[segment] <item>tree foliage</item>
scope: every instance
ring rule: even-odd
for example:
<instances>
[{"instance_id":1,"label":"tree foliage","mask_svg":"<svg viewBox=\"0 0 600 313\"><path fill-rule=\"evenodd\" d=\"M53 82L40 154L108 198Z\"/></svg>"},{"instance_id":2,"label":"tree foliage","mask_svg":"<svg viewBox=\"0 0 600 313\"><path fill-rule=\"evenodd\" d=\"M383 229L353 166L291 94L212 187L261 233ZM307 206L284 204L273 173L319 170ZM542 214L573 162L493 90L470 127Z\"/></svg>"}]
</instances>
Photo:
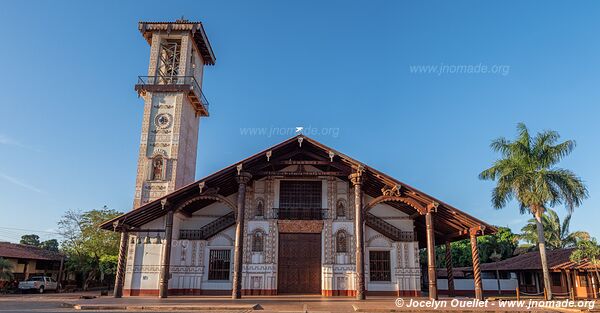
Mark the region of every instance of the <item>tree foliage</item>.
<instances>
[{"instance_id":1,"label":"tree foliage","mask_svg":"<svg viewBox=\"0 0 600 313\"><path fill-rule=\"evenodd\" d=\"M1 257L0 258L0 281L8 281L12 279L13 277L13 268L12 264L8 260Z\"/></svg>"},{"instance_id":2,"label":"tree foliage","mask_svg":"<svg viewBox=\"0 0 600 313\"><path fill-rule=\"evenodd\" d=\"M501 154L501 158L496 161L491 167L480 172L479 179L496 181L496 185L493 189L491 198L493 206L497 209L503 208L513 199L518 201L521 214L528 212L534 215L538 234L538 242L545 286L548 298L552 298L550 278L545 251L545 236L541 220L546 208L563 204L570 214L588 195L588 191L582 180L570 170L555 167L561 160L572 152L575 147L575 141L569 140L559 143L560 135L554 131L544 131L531 138L528 128L520 122L517 126L518 134L516 139L512 141L505 138L499 138L491 142L491 149Z\"/></svg>"},{"instance_id":3,"label":"tree foliage","mask_svg":"<svg viewBox=\"0 0 600 313\"><path fill-rule=\"evenodd\" d=\"M580 263L584 261L588 261L592 264L596 266L600 264L600 247L597 242L595 238L590 238L592 239L581 240L576 243L576 248L570 256L570 260L577 263Z\"/></svg>"},{"instance_id":4,"label":"tree foliage","mask_svg":"<svg viewBox=\"0 0 600 313\"><path fill-rule=\"evenodd\" d=\"M38 235L34 234L28 234L21 236L20 243L21 244L32 246L44 249L51 251L58 252L59 250L59 244L58 240L54 239L50 239L45 241L40 242L40 238Z\"/></svg>"},{"instance_id":5,"label":"tree foliage","mask_svg":"<svg viewBox=\"0 0 600 313\"><path fill-rule=\"evenodd\" d=\"M596 276L596 281L600 281L600 274L599 270L600 264L600 247L597 242L595 238L577 241L576 248L571 255L570 258L571 261L579 263L587 261L593 266L595 270L594 272Z\"/></svg>"},{"instance_id":6,"label":"tree foliage","mask_svg":"<svg viewBox=\"0 0 600 313\"><path fill-rule=\"evenodd\" d=\"M496 234L481 236L477 238L480 259L482 263L492 262L491 255L496 253L501 256L500 260L512 257L514 251L518 244L518 236L511 231L508 227L498 227L498 231ZM452 257L453 267L468 267L472 266L472 260L470 240L465 239L451 243ZM445 246L436 246L436 264L440 269L445 267ZM423 249L421 256L421 262L424 266L427 261L426 253Z\"/></svg>"},{"instance_id":7,"label":"tree foliage","mask_svg":"<svg viewBox=\"0 0 600 313\"><path fill-rule=\"evenodd\" d=\"M35 234L29 234L21 236L20 244L21 244L38 247L40 246L40 243L39 236Z\"/></svg>"},{"instance_id":8,"label":"tree foliage","mask_svg":"<svg viewBox=\"0 0 600 313\"><path fill-rule=\"evenodd\" d=\"M47 250L57 252L59 251L59 244L58 240L54 239L49 239L51 240L48 240L41 242L40 247Z\"/></svg>"},{"instance_id":9,"label":"tree foliage","mask_svg":"<svg viewBox=\"0 0 600 313\"><path fill-rule=\"evenodd\" d=\"M539 133L532 139L527 128L522 122L516 126L519 134L516 140L512 141L502 138L498 138L491 143L491 149L499 153L503 156L489 168L480 173L480 179L497 181L492 193L492 203L497 210L505 207L509 201L515 199L519 202L521 213L536 213L535 211L564 204L569 212L581 204L584 199L588 197L588 192L583 180L569 170L555 167L558 162L572 152L576 145L574 141L568 140L561 143L557 143L560 137L556 131L546 131Z\"/></svg>"},{"instance_id":10,"label":"tree foliage","mask_svg":"<svg viewBox=\"0 0 600 313\"><path fill-rule=\"evenodd\" d=\"M570 226L571 214L568 214L562 222L555 210L547 209L546 214L542 216L542 222L546 244L549 249L554 249L567 248L576 246L579 241L584 240L590 240L589 232L581 231L570 232ZM530 219L527 224L521 230L520 239L535 245L538 241L538 237L536 223L535 219Z\"/></svg>"},{"instance_id":11,"label":"tree foliage","mask_svg":"<svg viewBox=\"0 0 600 313\"><path fill-rule=\"evenodd\" d=\"M63 237L62 248L68 257L66 265L67 269L74 272L78 272L84 275L84 289L87 289L90 282L105 274L113 273L114 269L110 268L114 262L106 262L116 257L118 253L119 239L119 233L104 231L99 228L100 224L121 214L120 212L104 207L102 209L86 211L84 212L71 210L67 211L58 223L59 228L59 232Z\"/></svg>"}]
</instances>

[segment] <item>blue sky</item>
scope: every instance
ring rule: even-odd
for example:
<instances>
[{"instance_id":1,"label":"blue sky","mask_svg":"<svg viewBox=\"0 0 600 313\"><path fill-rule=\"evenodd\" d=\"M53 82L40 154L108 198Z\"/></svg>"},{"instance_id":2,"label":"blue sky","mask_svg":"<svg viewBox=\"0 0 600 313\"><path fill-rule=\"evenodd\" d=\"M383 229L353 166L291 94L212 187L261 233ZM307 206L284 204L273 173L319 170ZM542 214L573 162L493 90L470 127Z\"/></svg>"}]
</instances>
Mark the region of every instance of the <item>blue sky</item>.
<instances>
[{"instance_id":1,"label":"blue sky","mask_svg":"<svg viewBox=\"0 0 600 313\"><path fill-rule=\"evenodd\" d=\"M134 1L5 1L0 12L0 69L0 112L4 120L0 124L0 240L16 241L21 234L37 230L43 238L50 238L60 216L68 209L91 209L105 206L124 211L131 210L143 104L132 89L138 75L146 74L149 48L136 29L138 20L172 20L182 16L203 22L217 57L217 65L206 69L203 89L211 104L211 117L201 120L196 177L202 177L289 137L243 134L243 128L267 129L311 127L320 133L312 137L488 222L519 230L530 216L520 216L516 203L498 212L490 207L491 182L478 181L477 174L498 157L488 147L492 138L515 135L515 123L524 122L534 131L553 129L579 144L573 154L560 164L584 177L592 196L574 213L571 230L585 230L598 237L600 233L593 225L600 217L599 121L600 78L599 3L532 2L430 1L192 1L186 2ZM415 65L446 68L437 72L416 72ZM458 72L460 66L473 68L468 72ZM566 210L557 208L562 217Z\"/></svg>"}]
</instances>

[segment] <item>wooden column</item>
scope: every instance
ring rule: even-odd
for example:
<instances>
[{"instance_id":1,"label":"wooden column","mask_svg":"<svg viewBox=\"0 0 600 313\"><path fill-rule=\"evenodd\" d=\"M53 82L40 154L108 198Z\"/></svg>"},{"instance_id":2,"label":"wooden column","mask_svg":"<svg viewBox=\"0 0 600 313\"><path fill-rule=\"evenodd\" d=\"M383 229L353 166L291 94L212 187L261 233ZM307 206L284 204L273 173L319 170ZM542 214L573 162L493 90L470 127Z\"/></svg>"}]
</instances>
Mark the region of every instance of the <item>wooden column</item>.
<instances>
[{"instance_id":1,"label":"wooden column","mask_svg":"<svg viewBox=\"0 0 600 313\"><path fill-rule=\"evenodd\" d=\"M571 275L569 270L565 270L564 273L566 277L567 287L568 292L569 294L569 298L572 300L574 300L574 292L572 284Z\"/></svg>"},{"instance_id":2,"label":"wooden column","mask_svg":"<svg viewBox=\"0 0 600 313\"><path fill-rule=\"evenodd\" d=\"M445 244L445 262L447 274L448 292L448 296L454 296L455 290L453 273L453 269L452 254L451 245L450 241L446 241Z\"/></svg>"},{"instance_id":3,"label":"wooden column","mask_svg":"<svg viewBox=\"0 0 600 313\"><path fill-rule=\"evenodd\" d=\"M354 187L355 205L355 222L354 227L355 231L356 253L356 273L357 277L356 286L356 300L362 300L366 299L366 293L364 271L364 220L362 198L362 188L363 178L362 173L363 169L360 166L356 173L351 174L349 178Z\"/></svg>"},{"instance_id":4,"label":"wooden column","mask_svg":"<svg viewBox=\"0 0 600 313\"><path fill-rule=\"evenodd\" d=\"M168 209L165 220L165 238L163 254L159 285L159 298L168 298L168 282L170 278L170 259L172 242L173 220L173 211L167 208L167 204L166 200L162 200L163 209Z\"/></svg>"},{"instance_id":5,"label":"wooden column","mask_svg":"<svg viewBox=\"0 0 600 313\"><path fill-rule=\"evenodd\" d=\"M592 286L592 291L593 293L592 298L595 299L597 298L597 288L596 281L593 274L592 273L588 271L587 274L588 278L589 277L588 281L589 280Z\"/></svg>"},{"instance_id":6,"label":"wooden column","mask_svg":"<svg viewBox=\"0 0 600 313\"><path fill-rule=\"evenodd\" d=\"M236 178L238 183L237 205L236 224L236 229L234 253L234 268L232 290L232 299L241 299L242 270L243 254L244 221L246 188L247 183L251 180L252 176L249 172L239 172Z\"/></svg>"},{"instance_id":7,"label":"wooden column","mask_svg":"<svg viewBox=\"0 0 600 313\"><path fill-rule=\"evenodd\" d=\"M127 255L128 241L128 232L125 228L121 233L120 244L118 256L118 261L115 280L114 292L113 294L114 298L121 298L123 294L123 287L125 272ZM61 263L62 266L62 260Z\"/></svg>"},{"instance_id":8,"label":"wooden column","mask_svg":"<svg viewBox=\"0 0 600 313\"><path fill-rule=\"evenodd\" d=\"M427 254L428 266L428 278L429 298L433 300L438 300L437 281L437 277L435 259L435 238L434 225L432 213L435 209L432 209L428 207L428 209L425 215L426 225Z\"/></svg>"},{"instance_id":9,"label":"wooden column","mask_svg":"<svg viewBox=\"0 0 600 313\"><path fill-rule=\"evenodd\" d=\"M474 279L475 291L475 298L479 300L483 300L482 280L481 275L480 262L478 249L477 242L477 233L480 229L479 227L470 229L470 239L472 258Z\"/></svg>"},{"instance_id":10,"label":"wooden column","mask_svg":"<svg viewBox=\"0 0 600 313\"><path fill-rule=\"evenodd\" d=\"M63 277L64 267L64 255L61 259L59 267L59 271L57 277L57 281L60 289L62 289L62 285L61 282Z\"/></svg>"}]
</instances>

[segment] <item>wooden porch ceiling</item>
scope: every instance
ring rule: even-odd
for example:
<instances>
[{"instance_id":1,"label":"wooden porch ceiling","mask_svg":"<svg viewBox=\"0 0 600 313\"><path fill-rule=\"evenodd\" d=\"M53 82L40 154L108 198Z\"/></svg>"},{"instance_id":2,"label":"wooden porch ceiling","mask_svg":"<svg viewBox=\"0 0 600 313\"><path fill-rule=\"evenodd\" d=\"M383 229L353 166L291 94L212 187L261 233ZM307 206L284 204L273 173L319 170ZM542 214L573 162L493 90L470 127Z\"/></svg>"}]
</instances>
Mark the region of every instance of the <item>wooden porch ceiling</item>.
<instances>
[{"instance_id":1,"label":"wooden porch ceiling","mask_svg":"<svg viewBox=\"0 0 600 313\"><path fill-rule=\"evenodd\" d=\"M436 203L437 208L433 214L436 238L436 244L442 244L447 240L454 241L469 237L469 228L483 228L483 234L489 234L497 231L494 227L416 189L303 135L294 137L210 175L163 197L105 223L101 227L108 230L114 230L113 222L118 221L134 228L139 227L167 213L160 201L166 199L169 206L176 206L190 199L199 195L199 183L203 182L205 187L218 189L218 194L227 197L237 192L238 186L236 182L237 166L242 164L242 171L253 173L253 180L276 174L291 165L312 166L330 175L348 181L348 175L354 172L360 167L364 167L364 175L363 192L374 199L382 195L382 189L401 185L402 194L416 204L424 208ZM414 218L417 237L421 246L425 247L425 225L424 216L412 206L400 201L391 201L386 203ZM190 214L214 202L214 200L204 200L196 203L192 207L186 208L184 214ZM306 177L300 172L296 172L294 177Z\"/></svg>"}]
</instances>

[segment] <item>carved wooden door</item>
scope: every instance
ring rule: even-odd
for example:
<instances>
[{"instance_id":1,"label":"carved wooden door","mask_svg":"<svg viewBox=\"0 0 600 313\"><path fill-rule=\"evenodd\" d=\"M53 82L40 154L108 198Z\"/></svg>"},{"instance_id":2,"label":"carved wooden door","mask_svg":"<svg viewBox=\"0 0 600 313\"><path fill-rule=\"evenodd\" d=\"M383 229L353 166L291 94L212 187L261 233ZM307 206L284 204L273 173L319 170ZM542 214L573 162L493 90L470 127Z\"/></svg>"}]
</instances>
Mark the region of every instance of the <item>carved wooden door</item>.
<instances>
[{"instance_id":1,"label":"carved wooden door","mask_svg":"<svg viewBox=\"0 0 600 313\"><path fill-rule=\"evenodd\" d=\"M279 242L278 275L278 293L313 294L320 294L321 290L321 234L317 233L302 234L296 233L280 233Z\"/></svg>"}]
</instances>

